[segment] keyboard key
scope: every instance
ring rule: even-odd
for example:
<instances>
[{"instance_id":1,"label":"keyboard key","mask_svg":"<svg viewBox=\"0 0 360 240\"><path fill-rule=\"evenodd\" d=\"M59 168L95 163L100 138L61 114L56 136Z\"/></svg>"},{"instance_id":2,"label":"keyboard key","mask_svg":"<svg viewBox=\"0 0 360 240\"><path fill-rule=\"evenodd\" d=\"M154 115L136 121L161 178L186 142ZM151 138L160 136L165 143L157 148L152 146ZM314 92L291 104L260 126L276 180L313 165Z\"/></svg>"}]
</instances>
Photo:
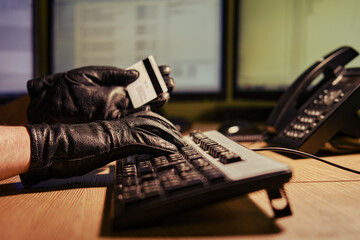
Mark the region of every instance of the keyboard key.
<instances>
[{"instance_id":1,"label":"keyboard key","mask_svg":"<svg viewBox=\"0 0 360 240\"><path fill-rule=\"evenodd\" d=\"M179 158L177 159L169 159L169 163L172 164L176 164L180 163L187 162L185 158L180 158L182 159Z\"/></svg>"},{"instance_id":2,"label":"keyboard key","mask_svg":"<svg viewBox=\"0 0 360 240\"><path fill-rule=\"evenodd\" d=\"M221 152L219 158L221 163L226 164L237 162L242 160L240 156L232 152L223 152L222 154Z\"/></svg>"},{"instance_id":3,"label":"keyboard key","mask_svg":"<svg viewBox=\"0 0 360 240\"><path fill-rule=\"evenodd\" d=\"M182 149L183 154L184 154L186 159L191 162L196 159L202 158L202 155L197 152L196 150L191 147L186 147Z\"/></svg>"},{"instance_id":4,"label":"keyboard key","mask_svg":"<svg viewBox=\"0 0 360 240\"><path fill-rule=\"evenodd\" d=\"M127 177L123 177L121 181L121 183L125 186L137 185L138 183L138 178L135 176L125 176Z\"/></svg>"},{"instance_id":5,"label":"keyboard key","mask_svg":"<svg viewBox=\"0 0 360 240\"><path fill-rule=\"evenodd\" d=\"M141 200L143 197L143 195L141 191L141 187L136 185L137 186L127 186L123 187L122 197L123 197L125 204L135 202Z\"/></svg>"},{"instance_id":6,"label":"keyboard key","mask_svg":"<svg viewBox=\"0 0 360 240\"><path fill-rule=\"evenodd\" d=\"M153 168L150 161L146 160L146 161L139 162L138 165L138 171L139 175L143 175L146 174L153 173Z\"/></svg>"},{"instance_id":7,"label":"keyboard key","mask_svg":"<svg viewBox=\"0 0 360 240\"><path fill-rule=\"evenodd\" d=\"M182 147L181 152L183 152L193 150L195 149L191 146L187 145L187 146ZM177 154L179 153L174 153Z\"/></svg>"},{"instance_id":8,"label":"keyboard key","mask_svg":"<svg viewBox=\"0 0 360 240\"><path fill-rule=\"evenodd\" d=\"M210 165L210 163L204 159L202 157L201 159L197 159L192 162L192 163L194 166L194 167L198 169L203 167L206 166Z\"/></svg>"},{"instance_id":9,"label":"keyboard key","mask_svg":"<svg viewBox=\"0 0 360 240\"><path fill-rule=\"evenodd\" d=\"M202 133L200 132L193 132L191 133L190 134L190 135L193 139L194 142L198 144L199 144L200 140L208 138Z\"/></svg>"},{"instance_id":10,"label":"keyboard key","mask_svg":"<svg viewBox=\"0 0 360 240\"><path fill-rule=\"evenodd\" d=\"M186 172L181 172L180 175L182 179L183 179L187 186L202 185L204 183L203 178L201 174L195 171L188 171Z\"/></svg>"},{"instance_id":11,"label":"keyboard key","mask_svg":"<svg viewBox=\"0 0 360 240\"><path fill-rule=\"evenodd\" d=\"M195 155L191 155L187 156L187 159L191 162L192 162L197 159L201 159L203 156L199 154L193 154Z\"/></svg>"},{"instance_id":12,"label":"keyboard key","mask_svg":"<svg viewBox=\"0 0 360 240\"><path fill-rule=\"evenodd\" d=\"M132 176L136 176L137 174L137 170L135 165L127 165L122 168L122 173L121 173L123 177Z\"/></svg>"},{"instance_id":13,"label":"keyboard key","mask_svg":"<svg viewBox=\"0 0 360 240\"><path fill-rule=\"evenodd\" d=\"M220 181L218 180L223 180L225 179L223 174L217 170L213 168L214 169L208 170L203 172L204 176L211 182Z\"/></svg>"},{"instance_id":14,"label":"keyboard key","mask_svg":"<svg viewBox=\"0 0 360 240\"><path fill-rule=\"evenodd\" d=\"M209 154L213 157L215 158L219 158L220 154L224 152L228 152L229 150L224 147L220 145L213 145L215 146L210 146L209 150Z\"/></svg>"},{"instance_id":15,"label":"keyboard key","mask_svg":"<svg viewBox=\"0 0 360 240\"><path fill-rule=\"evenodd\" d=\"M184 172L189 171L193 169L192 165L187 162L183 162L183 163L176 164L175 167L178 172Z\"/></svg>"},{"instance_id":16,"label":"keyboard key","mask_svg":"<svg viewBox=\"0 0 360 240\"><path fill-rule=\"evenodd\" d=\"M185 185L179 180L170 180L162 183L163 187L166 192L172 192L176 190L178 190L185 187Z\"/></svg>"},{"instance_id":17,"label":"keyboard key","mask_svg":"<svg viewBox=\"0 0 360 240\"><path fill-rule=\"evenodd\" d=\"M136 163L135 158L135 156L130 156L123 159L123 164L124 166L129 165L134 165Z\"/></svg>"},{"instance_id":18,"label":"keyboard key","mask_svg":"<svg viewBox=\"0 0 360 240\"><path fill-rule=\"evenodd\" d=\"M175 173L174 169L162 172L159 178L161 183L163 187L166 192L171 192L175 190L181 189L181 188L185 187L180 177Z\"/></svg>"},{"instance_id":19,"label":"keyboard key","mask_svg":"<svg viewBox=\"0 0 360 240\"><path fill-rule=\"evenodd\" d=\"M146 181L141 184L144 195L144 198L150 198L159 196L161 193L162 192L160 182L159 184L158 180L154 180L150 181Z\"/></svg>"},{"instance_id":20,"label":"keyboard key","mask_svg":"<svg viewBox=\"0 0 360 240\"><path fill-rule=\"evenodd\" d=\"M199 154L196 150L192 149L188 150L183 151L184 154L186 158L189 156L194 155L198 155Z\"/></svg>"},{"instance_id":21,"label":"keyboard key","mask_svg":"<svg viewBox=\"0 0 360 240\"><path fill-rule=\"evenodd\" d=\"M200 141L200 146L203 150L208 151L211 145L212 146L219 146L217 145L219 144L214 141L210 139L204 139Z\"/></svg>"},{"instance_id":22,"label":"keyboard key","mask_svg":"<svg viewBox=\"0 0 360 240\"><path fill-rule=\"evenodd\" d=\"M173 167L173 164L170 164L168 160L165 156L159 156L161 157L157 157L153 159L153 164L157 172L162 171Z\"/></svg>"},{"instance_id":23,"label":"keyboard key","mask_svg":"<svg viewBox=\"0 0 360 240\"><path fill-rule=\"evenodd\" d=\"M184 160L183 154L182 156L180 153L175 153L168 156L168 157L171 162L177 161L180 160Z\"/></svg>"},{"instance_id":24,"label":"keyboard key","mask_svg":"<svg viewBox=\"0 0 360 240\"><path fill-rule=\"evenodd\" d=\"M224 179L224 175L214 167L210 164L199 168L199 171L211 182Z\"/></svg>"},{"instance_id":25,"label":"keyboard key","mask_svg":"<svg viewBox=\"0 0 360 240\"><path fill-rule=\"evenodd\" d=\"M156 179L156 175L153 171L152 173L145 174L140 177L142 182Z\"/></svg>"}]
</instances>

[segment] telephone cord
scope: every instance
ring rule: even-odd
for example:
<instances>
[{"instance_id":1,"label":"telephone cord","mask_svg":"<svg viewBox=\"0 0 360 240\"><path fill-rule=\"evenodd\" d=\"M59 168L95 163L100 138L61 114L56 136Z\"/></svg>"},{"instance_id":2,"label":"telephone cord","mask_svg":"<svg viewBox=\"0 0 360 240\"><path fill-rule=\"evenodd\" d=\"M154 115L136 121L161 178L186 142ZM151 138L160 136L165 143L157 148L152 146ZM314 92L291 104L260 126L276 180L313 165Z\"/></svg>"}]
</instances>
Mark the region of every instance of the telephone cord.
<instances>
[{"instance_id":1,"label":"telephone cord","mask_svg":"<svg viewBox=\"0 0 360 240\"><path fill-rule=\"evenodd\" d=\"M287 148L279 147L266 147L262 148L255 148L250 150L257 151L267 151L282 152L295 154L301 156L312 158L322 162L333 166L356 174L360 174L360 171L359 171L342 166L331 162L316 156L308 153L297 150Z\"/></svg>"}]
</instances>

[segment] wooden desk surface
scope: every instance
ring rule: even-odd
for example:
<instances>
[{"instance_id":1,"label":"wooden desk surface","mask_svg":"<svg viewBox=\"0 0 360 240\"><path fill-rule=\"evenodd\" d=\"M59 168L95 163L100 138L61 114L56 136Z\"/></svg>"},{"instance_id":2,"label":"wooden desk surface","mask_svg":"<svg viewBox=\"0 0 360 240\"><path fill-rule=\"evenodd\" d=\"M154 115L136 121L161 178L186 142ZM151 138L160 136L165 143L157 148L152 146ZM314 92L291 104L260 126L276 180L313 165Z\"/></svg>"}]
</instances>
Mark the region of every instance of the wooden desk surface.
<instances>
[{"instance_id":1,"label":"wooden desk surface","mask_svg":"<svg viewBox=\"0 0 360 240\"><path fill-rule=\"evenodd\" d=\"M288 164L293 170L293 178L285 187L294 215L280 219L273 220L268 198L264 190L259 191L176 216L165 223L154 227L136 229L117 232L112 229L111 225L110 208L114 169L114 163L83 176L64 180L49 181L31 189L23 189L18 177L0 181L0 239L148 239L284 239L359 239L360 233L360 175L350 173L312 159L301 159L293 160L279 154L268 152L261 153ZM330 161L355 169L360 170L360 154L326 157Z\"/></svg>"}]
</instances>

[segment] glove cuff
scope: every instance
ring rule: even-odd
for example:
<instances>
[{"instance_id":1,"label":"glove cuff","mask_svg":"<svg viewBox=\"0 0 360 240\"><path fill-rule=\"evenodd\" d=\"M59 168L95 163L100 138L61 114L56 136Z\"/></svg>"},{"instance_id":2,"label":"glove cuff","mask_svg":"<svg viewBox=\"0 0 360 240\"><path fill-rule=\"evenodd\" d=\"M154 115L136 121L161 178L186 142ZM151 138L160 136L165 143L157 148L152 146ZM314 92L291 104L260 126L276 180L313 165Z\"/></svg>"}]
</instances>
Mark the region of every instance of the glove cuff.
<instances>
[{"instance_id":1,"label":"glove cuff","mask_svg":"<svg viewBox=\"0 0 360 240\"><path fill-rule=\"evenodd\" d=\"M31 154L29 170L25 174L20 174L20 178L23 185L27 187L34 185L42 181L49 179L49 168L47 168L51 163L42 161L44 160L40 155L43 151L42 152L43 145L43 139L47 135L47 131L39 131L39 126L43 130L49 126L46 124L42 124L40 125L27 125L25 126L30 134ZM44 135L39 135L42 133Z\"/></svg>"}]
</instances>

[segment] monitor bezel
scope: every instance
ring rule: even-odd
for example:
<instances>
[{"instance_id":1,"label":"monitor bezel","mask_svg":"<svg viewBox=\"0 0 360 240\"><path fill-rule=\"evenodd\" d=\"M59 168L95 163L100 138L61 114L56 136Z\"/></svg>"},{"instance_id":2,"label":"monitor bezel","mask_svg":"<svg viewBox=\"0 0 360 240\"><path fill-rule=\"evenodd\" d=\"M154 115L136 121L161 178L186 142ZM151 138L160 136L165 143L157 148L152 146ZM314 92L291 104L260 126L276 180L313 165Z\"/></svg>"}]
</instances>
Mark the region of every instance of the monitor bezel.
<instances>
[{"instance_id":1,"label":"monitor bezel","mask_svg":"<svg viewBox=\"0 0 360 240\"><path fill-rule=\"evenodd\" d=\"M227 55L227 42L228 38L227 35L229 30L227 26L227 20L228 0L220 0L221 9L221 14L220 18L221 23L220 52L221 58L219 62L220 64L219 68L220 70L219 74L220 80L220 87L219 91L213 92L214 91L204 92L191 92L187 93L183 92L173 92L172 95L171 101L181 101L208 100L226 100L227 80L227 75L226 70L228 53ZM49 58L49 73L51 74L55 73L54 70L54 27L54 0L49 0L49 32L48 36L49 40L49 48L48 52ZM176 90L176 84L175 87Z\"/></svg>"}]
</instances>

